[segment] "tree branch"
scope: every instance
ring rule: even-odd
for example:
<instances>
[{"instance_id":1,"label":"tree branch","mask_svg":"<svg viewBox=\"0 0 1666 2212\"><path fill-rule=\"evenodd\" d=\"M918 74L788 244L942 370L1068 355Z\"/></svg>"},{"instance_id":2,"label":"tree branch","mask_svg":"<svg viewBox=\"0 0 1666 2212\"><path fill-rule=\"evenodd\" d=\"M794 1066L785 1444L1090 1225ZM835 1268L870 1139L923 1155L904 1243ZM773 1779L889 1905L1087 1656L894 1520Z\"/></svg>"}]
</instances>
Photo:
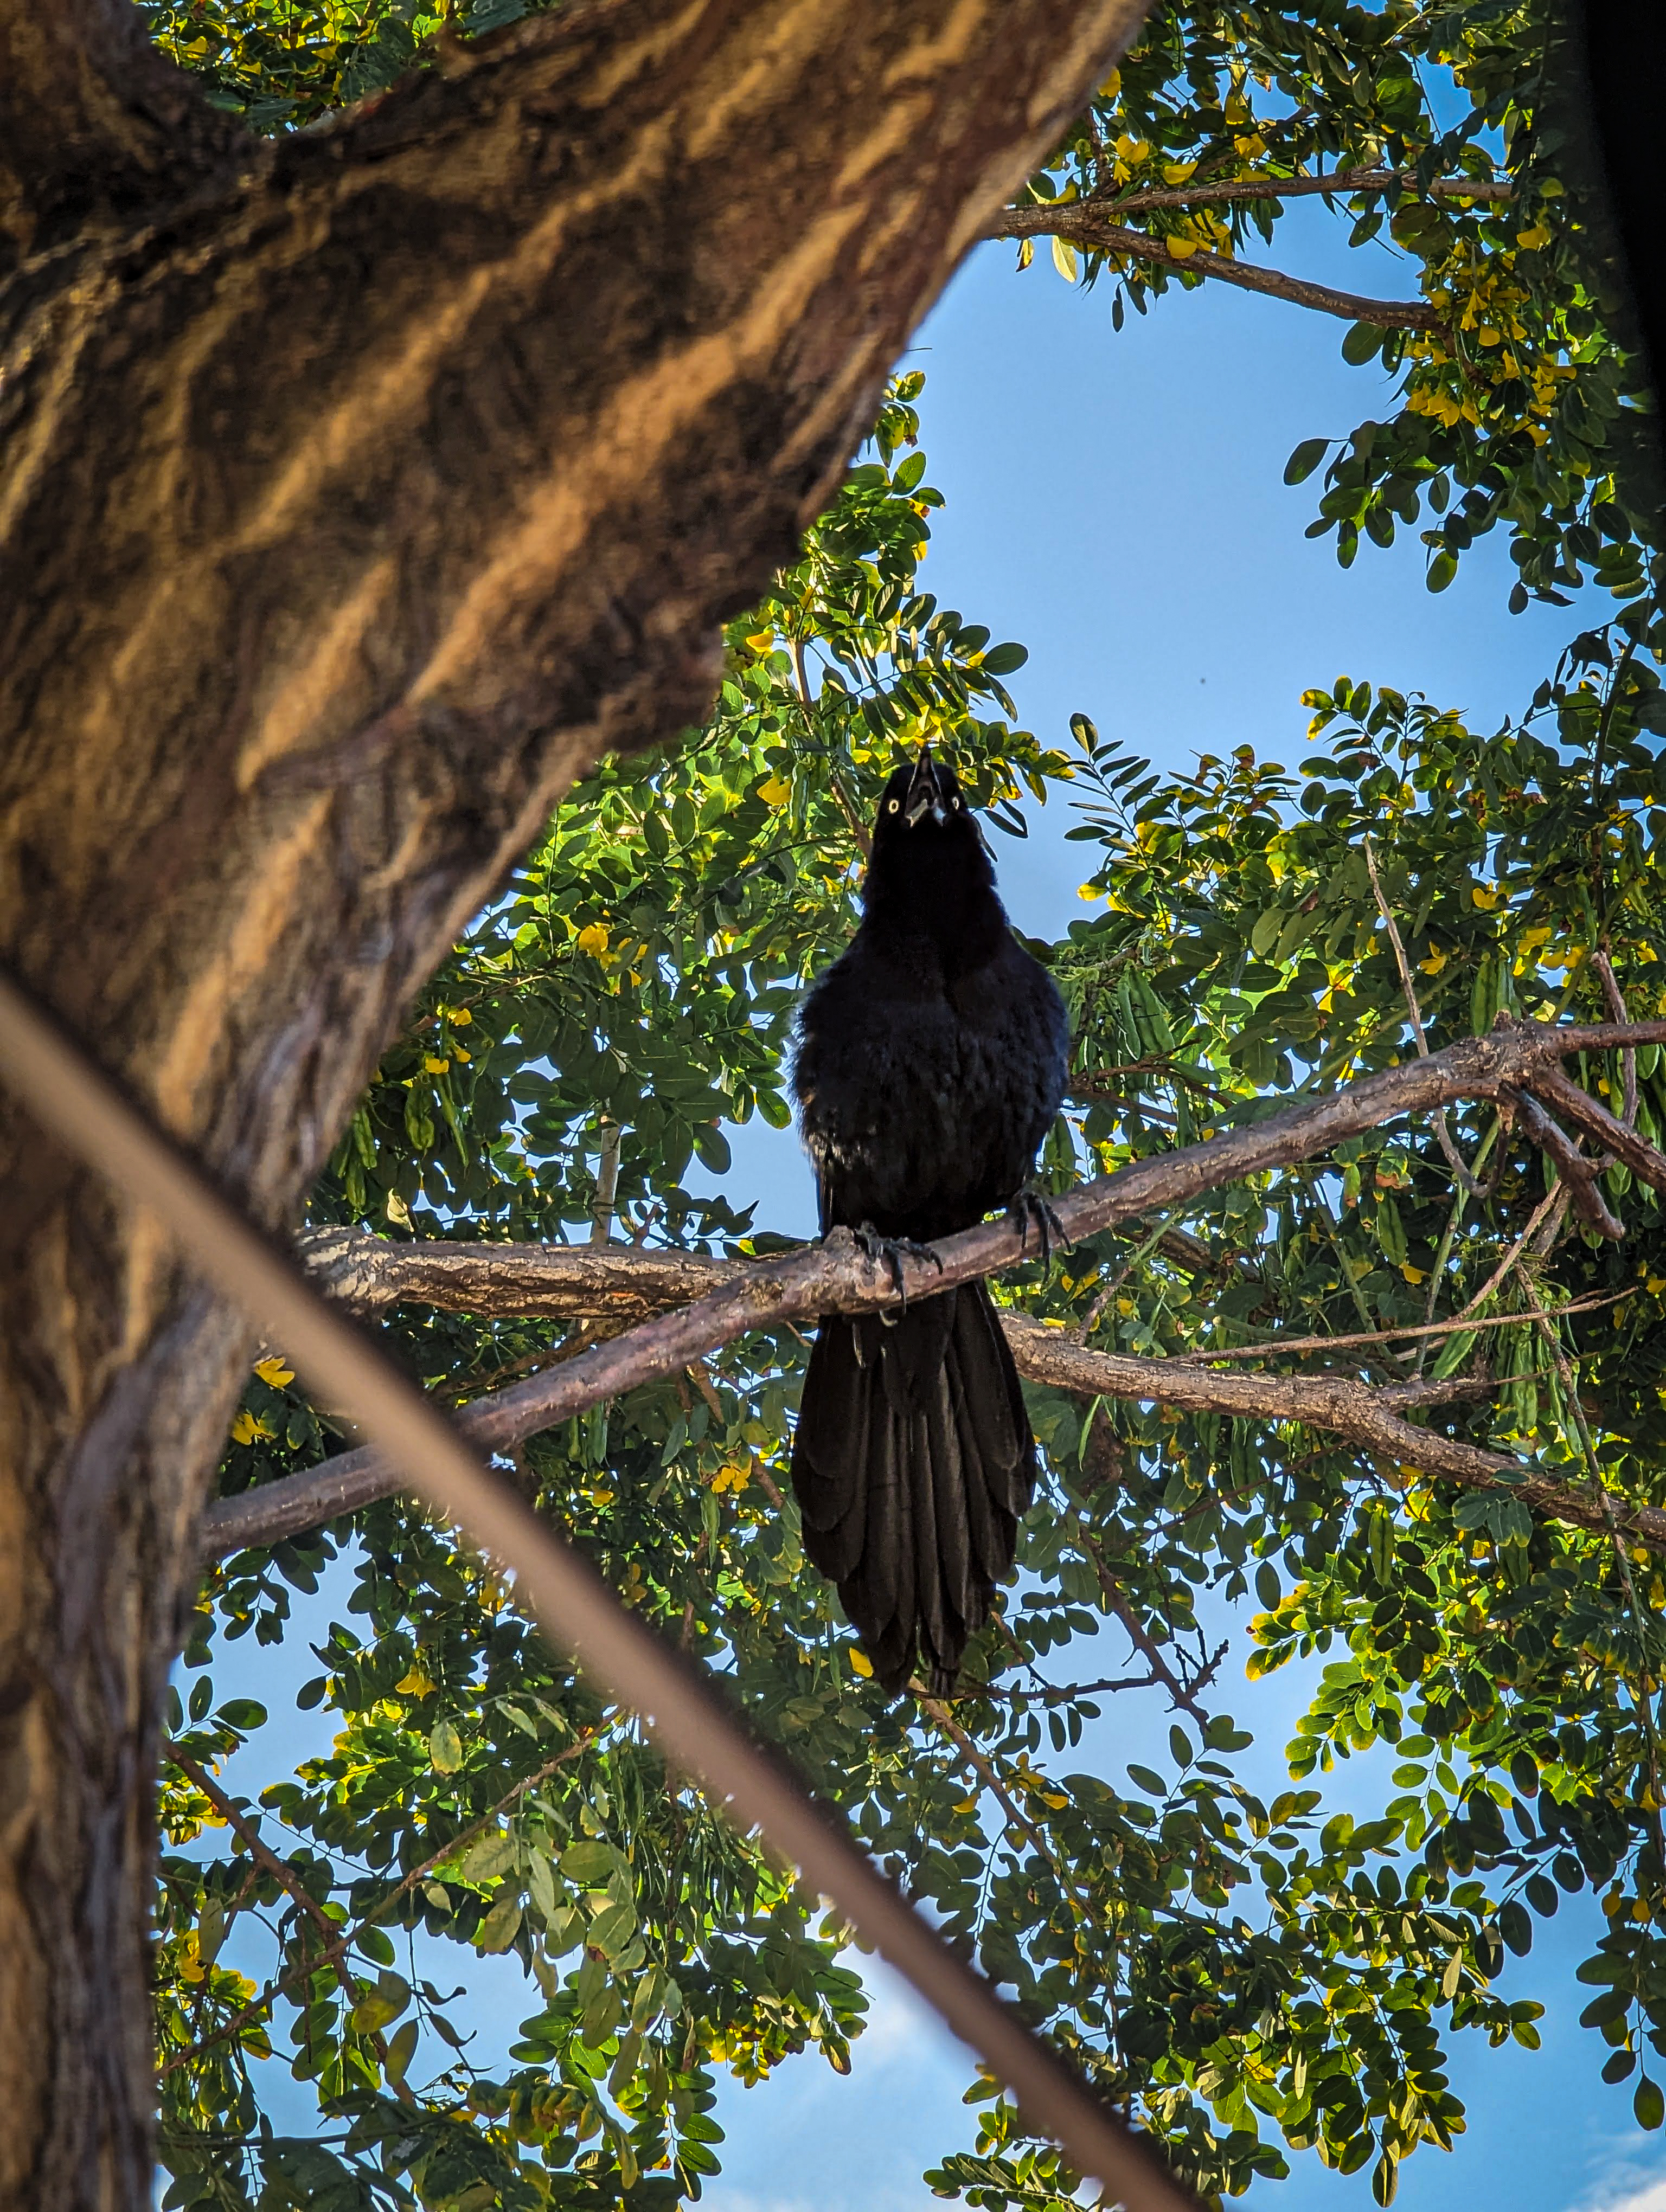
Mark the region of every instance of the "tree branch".
<instances>
[{"instance_id":1,"label":"tree branch","mask_svg":"<svg viewBox=\"0 0 1666 2212\"><path fill-rule=\"evenodd\" d=\"M1553 1106L1631 1170L1639 1179L1657 1190L1666 1190L1666 1158L1629 1125L1612 1115L1600 1102L1567 1078L1559 1067L1542 1070L1529 1087L1546 1106Z\"/></svg>"},{"instance_id":2,"label":"tree branch","mask_svg":"<svg viewBox=\"0 0 1666 2212\"><path fill-rule=\"evenodd\" d=\"M646 1254L631 1248L520 1248L504 1262L489 1246L384 1246L362 1254L350 1232L328 1246L315 1243L325 1282L359 1304L429 1295L417 1285L447 1281L459 1310L476 1312L594 1312L599 1296L613 1312L656 1297L691 1299L536 1376L476 1401L456 1415L458 1429L482 1450L502 1450L641 1383L677 1374L730 1340L831 1311L867 1311L897 1301L891 1271L873 1262L848 1230L836 1230L823 1243L770 1262L716 1262L688 1254ZM1149 1157L1059 1199L1055 1208L1067 1237L1078 1240L1253 1175L1300 1162L1366 1128L1470 1097L1501 1098L1572 1053L1666 1040L1666 1022L1573 1029L1513 1022L1190 1147ZM1323 1378L1234 1376L1156 1361L1123 1364L1129 1387L1090 1386L1108 1394L1309 1421L1456 1480L1513 1481L1517 1465L1388 1417L1391 1428L1359 1429L1360 1408L1323 1394L1350 1387ZM366 1449L210 1508L203 1519L202 1546L210 1557L277 1540L356 1510L399 1487L398 1471ZM1019 1262L1026 1255L1019 1226L1010 1219L983 1224L939 1243L940 1270L917 1258L903 1261L903 1290L916 1299ZM1196 1397L1196 1390L1316 1392L1308 1398ZM598 1268L603 1289L585 1291L584 1271ZM539 1304L534 1286L540 1273L550 1287Z\"/></svg>"},{"instance_id":3,"label":"tree branch","mask_svg":"<svg viewBox=\"0 0 1666 2212\"><path fill-rule=\"evenodd\" d=\"M1397 187L1420 191L1414 172L1361 168L1283 179L1264 175L1151 188L1121 196L1097 198L1076 204L1101 205L1120 216L1158 208L1383 191ZM1515 185L1505 179L1474 180L1450 178L1438 179L1426 188L1430 197L1483 200L1507 199L1514 196Z\"/></svg>"},{"instance_id":4,"label":"tree branch","mask_svg":"<svg viewBox=\"0 0 1666 2212\"><path fill-rule=\"evenodd\" d=\"M1200 248L1183 256L1175 252L1159 238L1109 221L1091 201L1006 210L988 234L1015 240L1053 235L1082 247L1146 261L1183 274L1207 276L1354 322L1365 322L1388 328L1431 329L1439 326L1439 311L1426 301L1389 301L1365 297Z\"/></svg>"},{"instance_id":5,"label":"tree branch","mask_svg":"<svg viewBox=\"0 0 1666 2212\"><path fill-rule=\"evenodd\" d=\"M1020 1370L1028 1377L1080 1397L1105 1396L1242 1418L1294 1421L1333 1435L1429 1475L1483 1489L1505 1488L1543 1516L1606 1533L1609 1521L1598 1498L1528 1473L1521 1462L1417 1427L1402 1418L1397 1407L1426 1402L1426 1384L1368 1386L1339 1377L1248 1375L1200 1370L1175 1360L1155 1360L1087 1350L1064 1334L1015 1314L1001 1316ZM1617 1522L1650 1548L1666 1552L1666 1510L1639 1504L1619 1510Z\"/></svg>"},{"instance_id":6,"label":"tree branch","mask_svg":"<svg viewBox=\"0 0 1666 2212\"><path fill-rule=\"evenodd\" d=\"M1379 1330L1304 1337L1274 1335L1244 1346L1201 1349L1173 1356L1189 1364L1208 1364L1261 1359L1273 1354L1338 1351L1413 1340L1426 1340L1531 1324L1534 1316L1529 1313L1514 1313L1481 1318L1469 1318L1468 1307L1465 1312L1445 1321ZM1632 1294L1629 1290L1584 1297L1557 1310L1560 1315L1575 1316L1609 1306Z\"/></svg>"}]
</instances>

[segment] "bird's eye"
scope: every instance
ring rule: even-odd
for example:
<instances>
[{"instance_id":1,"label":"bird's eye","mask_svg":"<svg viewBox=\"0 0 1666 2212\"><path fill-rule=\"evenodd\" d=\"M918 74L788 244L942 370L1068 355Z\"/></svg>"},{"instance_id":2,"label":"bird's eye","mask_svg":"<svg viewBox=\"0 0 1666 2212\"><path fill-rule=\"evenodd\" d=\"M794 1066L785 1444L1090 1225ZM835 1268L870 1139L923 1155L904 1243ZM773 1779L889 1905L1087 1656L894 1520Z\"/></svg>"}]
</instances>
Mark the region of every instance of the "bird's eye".
<instances>
[{"instance_id":1,"label":"bird's eye","mask_svg":"<svg viewBox=\"0 0 1666 2212\"><path fill-rule=\"evenodd\" d=\"M958 797L955 797L952 801L952 805L954 809L958 810L961 807L962 802Z\"/></svg>"},{"instance_id":2,"label":"bird's eye","mask_svg":"<svg viewBox=\"0 0 1666 2212\"><path fill-rule=\"evenodd\" d=\"M899 801L893 799L887 803L887 812L894 813L899 811Z\"/></svg>"}]
</instances>

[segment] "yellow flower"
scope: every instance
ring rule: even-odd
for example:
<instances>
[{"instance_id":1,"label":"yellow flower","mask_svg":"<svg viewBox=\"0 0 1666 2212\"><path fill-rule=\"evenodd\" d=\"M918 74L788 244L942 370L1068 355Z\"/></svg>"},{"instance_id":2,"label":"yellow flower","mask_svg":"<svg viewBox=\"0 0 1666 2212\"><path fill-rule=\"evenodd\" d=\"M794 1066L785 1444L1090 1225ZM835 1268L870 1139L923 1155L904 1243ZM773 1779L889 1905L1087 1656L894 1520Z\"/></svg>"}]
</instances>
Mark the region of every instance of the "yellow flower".
<instances>
[{"instance_id":1,"label":"yellow flower","mask_svg":"<svg viewBox=\"0 0 1666 2212\"><path fill-rule=\"evenodd\" d=\"M1645 1285L1645 1289L1651 1295L1657 1295L1663 1291L1666 1291L1666 1278L1651 1274L1646 1278Z\"/></svg>"},{"instance_id":2,"label":"yellow flower","mask_svg":"<svg viewBox=\"0 0 1666 2212\"><path fill-rule=\"evenodd\" d=\"M866 1679L871 1678L873 1671L871 1660L860 1648L852 1647L849 1653L850 1662L854 1672L860 1677Z\"/></svg>"},{"instance_id":3,"label":"yellow flower","mask_svg":"<svg viewBox=\"0 0 1666 2212\"><path fill-rule=\"evenodd\" d=\"M786 804L791 796L791 784L777 776L773 775L758 787L758 794L769 806L776 807Z\"/></svg>"},{"instance_id":4,"label":"yellow flower","mask_svg":"<svg viewBox=\"0 0 1666 2212\"><path fill-rule=\"evenodd\" d=\"M275 1388L281 1388L294 1380L294 1371L281 1355L270 1355L257 1363L253 1371L261 1379Z\"/></svg>"},{"instance_id":5,"label":"yellow flower","mask_svg":"<svg viewBox=\"0 0 1666 2212\"><path fill-rule=\"evenodd\" d=\"M1450 955L1431 945L1429 957L1419 963L1420 970L1432 976L1438 975L1448 963Z\"/></svg>"},{"instance_id":6,"label":"yellow flower","mask_svg":"<svg viewBox=\"0 0 1666 2212\"><path fill-rule=\"evenodd\" d=\"M738 1463L731 1463L721 1468L713 1478L711 1486L714 1492L721 1494L726 1491L739 1492L748 1486L749 1474L746 1466Z\"/></svg>"},{"instance_id":7,"label":"yellow flower","mask_svg":"<svg viewBox=\"0 0 1666 2212\"><path fill-rule=\"evenodd\" d=\"M424 1071L431 1074L442 1074L449 1069L450 1059L430 1054L425 1056L423 1063Z\"/></svg>"},{"instance_id":8,"label":"yellow flower","mask_svg":"<svg viewBox=\"0 0 1666 2212\"><path fill-rule=\"evenodd\" d=\"M1470 896L1473 905L1481 911L1490 911L1497 906L1501 895L1496 889L1481 885L1472 885L1470 890Z\"/></svg>"},{"instance_id":9,"label":"yellow flower","mask_svg":"<svg viewBox=\"0 0 1666 2212\"><path fill-rule=\"evenodd\" d=\"M1408 1283L1414 1286L1421 1284L1426 1278L1426 1272L1417 1267L1409 1261L1402 1264L1400 1271Z\"/></svg>"},{"instance_id":10,"label":"yellow flower","mask_svg":"<svg viewBox=\"0 0 1666 2212\"><path fill-rule=\"evenodd\" d=\"M445 1010L447 1019L455 1026L467 1026L472 1023L472 1012L465 1006Z\"/></svg>"},{"instance_id":11,"label":"yellow flower","mask_svg":"<svg viewBox=\"0 0 1666 2212\"><path fill-rule=\"evenodd\" d=\"M599 957L606 951L609 942L609 933L605 926L594 922L578 933L576 942L580 951Z\"/></svg>"},{"instance_id":12,"label":"yellow flower","mask_svg":"<svg viewBox=\"0 0 1666 2212\"><path fill-rule=\"evenodd\" d=\"M1198 251L1201 242L1196 238L1176 234L1164 239L1163 242L1171 258L1184 260Z\"/></svg>"},{"instance_id":13,"label":"yellow flower","mask_svg":"<svg viewBox=\"0 0 1666 2212\"><path fill-rule=\"evenodd\" d=\"M418 1701L435 1692L436 1685L428 1675L420 1660L416 1659L404 1675L394 1686L397 1692Z\"/></svg>"},{"instance_id":14,"label":"yellow flower","mask_svg":"<svg viewBox=\"0 0 1666 2212\"><path fill-rule=\"evenodd\" d=\"M462 1047L454 1045L452 1048L452 1056L461 1063L469 1063L471 1060L472 1054Z\"/></svg>"},{"instance_id":15,"label":"yellow flower","mask_svg":"<svg viewBox=\"0 0 1666 2212\"><path fill-rule=\"evenodd\" d=\"M239 1414L233 1425L231 1432L233 1441L246 1445L253 1443L257 1437L270 1439L275 1437L276 1431L263 1419L245 1410Z\"/></svg>"},{"instance_id":16,"label":"yellow flower","mask_svg":"<svg viewBox=\"0 0 1666 2212\"><path fill-rule=\"evenodd\" d=\"M1517 234L1517 243L1519 247L1531 250L1539 248L1549 243L1552 234L1548 228L1541 221L1537 222Z\"/></svg>"},{"instance_id":17,"label":"yellow flower","mask_svg":"<svg viewBox=\"0 0 1666 2212\"><path fill-rule=\"evenodd\" d=\"M761 655L771 651L775 641L775 634L772 629L766 629L745 636L744 641L748 648L754 653Z\"/></svg>"}]
</instances>

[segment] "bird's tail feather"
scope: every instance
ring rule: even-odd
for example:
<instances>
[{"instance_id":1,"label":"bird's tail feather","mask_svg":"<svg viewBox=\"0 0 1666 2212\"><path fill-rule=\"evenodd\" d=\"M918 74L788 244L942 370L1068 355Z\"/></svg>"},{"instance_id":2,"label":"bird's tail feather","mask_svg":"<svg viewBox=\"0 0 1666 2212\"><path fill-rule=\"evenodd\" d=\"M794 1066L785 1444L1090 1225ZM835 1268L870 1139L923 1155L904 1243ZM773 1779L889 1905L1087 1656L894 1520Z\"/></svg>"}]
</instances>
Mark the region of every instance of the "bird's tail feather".
<instances>
[{"instance_id":1,"label":"bird's tail feather","mask_svg":"<svg viewBox=\"0 0 1666 2212\"><path fill-rule=\"evenodd\" d=\"M914 1304L888 1328L876 1315L824 1318L811 1357L794 1442L792 1476L801 1511L805 1551L814 1566L837 1583L842 1603L884 1686L900 1690L920 1660L935 1692L950 1692L966 1642L986 1620L994 1589L1012 1566L1018 1521L1030 1502L1036 1477L1035 1449L1011 1352L984 1285L976 1282Z\"/></svg>"}]
</instances>

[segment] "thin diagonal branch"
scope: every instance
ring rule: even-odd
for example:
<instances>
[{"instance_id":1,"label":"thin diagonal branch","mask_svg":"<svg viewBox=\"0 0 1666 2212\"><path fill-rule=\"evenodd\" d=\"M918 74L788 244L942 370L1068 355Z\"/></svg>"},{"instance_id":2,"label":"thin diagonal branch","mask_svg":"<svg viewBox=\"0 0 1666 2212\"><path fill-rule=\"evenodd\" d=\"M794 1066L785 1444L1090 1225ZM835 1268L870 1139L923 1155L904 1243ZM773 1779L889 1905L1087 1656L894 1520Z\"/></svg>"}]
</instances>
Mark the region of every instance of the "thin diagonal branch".
<instances>
[{"instance_id":1,"label":"thin diagonal branch","mask_svg":"<svg viewBox=\"0 0 1666 2212\"><path fill-rule=\"evenodd\" d=\"M1623 1239L1625 1230L1599 1190L1597 1180L1602 1163L1588 1159L1551 1118L1532 1093L1505 1091L1505 1100L1532 1142L1544 1151L1557 1169L1577 1212L1602 1236L1614 1243Z\"/></svg>"},{"instance_id":2,"label":"thin diagonal branch","mask_svg":"<svg viewBox=\"0 0 1666 2212\"><path fill-rule=\"evenodd\" d=\"M1387 328L1431 329L1439 326L1440 312L1426 301L1385 301L1358 295L1199 247L1186 255L1174 252L1161 238L1110 221L1091 202L1070 202L1040 207L1006 210L987 234L1019 240L1053 235L1086 249L1125 255L1185 274L1207 276L1354 322L1364 322Z\"/></svg>"},{"instance_id":3,"label":"thin diagonal branch","mask_svg":"<svg viewBox=\"0 0 1666 2212\"><path fill-rule=\"evenodd\" d=\"M1591 960L1600 979L1609 1019L1623 1022L1629 1018L1628 1010L1607 951L1599 946ZM1621 1053L1623 1094L1621 1121L1627 1129L1635 1127L1638 1103L1638 1077L1636 1048L1626 1048Z\"/></svg>"},{"instance_id":4,"label":"thin diagonal branch","mask_svg":"<svg viewBox=\"0 0 1666 2212\"><path fill-rule=\"evenodd\" d=\"M338 1933L331 1928L331 1940L323 1952L295 1965L272 1980L263 1992L195 2043L167 2057L158 2071L163 2077L250 2023L268 2009L275 1997L322 1966L337 1963L365 1929L382 1921L403 1897L478 1837L520 1798L587 1748L601 1731L593 1726L563 1750L515 1784L483 1813L408 1873L350 1927ZM200 1768L182 1759L176 1749L170 1747L167 1757L211 1796Z\"/></svg>"},{"instance_id":5,"label":"thin diagonal branch","mask_svg":"<svg viewBox=\"0 0 1666 2212\"><path fill-rule=\"evenodd\" d=\"M1207 1726L1207 1717L1196 1702L1196 1684L1188 1686L1170 1664L1162 1649L1140 1620L1104 1556L1103 1548L1079 1517L1075 1516L1075 1534L1092 1564L1105 1602L1128 1637L1131 1643L1151 1668L1156 1682L1166 1690L1172 1707L1185 1711L1201 1727Z\"/></svg>"},{"instance_id":6,"label":"thin diagonal branch","mask_svg":"<svg viewBox=\"0 0 1666 2212\"><path fill-rule=\"evenodd\" d=\"M198 1762L177 1746L170 1746L167 1757L205 1796L258 1865L279 1884L303 1917L320 1936L325 1949L300 1962L294 1971L298 1978L329 1966L350 2008L358 2002L360 1989L344 1959L350 1938L337 1942L339 1929L286 1862L265 1844L255 1826ZM388 2052L385 2039L378 2030L368 2039L386 2075ZM403 2081L392 2082L396 2096L405 2104L415 2103L411 2091Z\"/></svg>"},{"instance_id":7,"label":"thin diagonal branch","mask_svg":"<svg viewBox=\"0 0 1666 2212\"><path fill-rule=\"evenodd\" d=\"M1530 1089L1544 1105L1554 1107L1634 1173L1639 1179L1657 1190L1666 1190L1666 1156L1557 1068L1546 1068L1535 1079ZM1635 1078L1633 1073L1631 1106L1635 1114Z\"/></svg>"},{"instance_id":8,"label":"thin diagonal branch","mask_svg":"<svg viewBox=\"0 0 1666 2212\"><path fill-rule=\"evenodd\" d=\"M1531 1314L1509 1314L1472 1320L1461 1316L1444 1321L1372 1332L1285 1338L1275 1336L1250 1345L1217 1349L1204 1349L1172 1356L1186 1364L1210 1364L1258 1359L1274 1353L1330 1352L1415 1339L1439 1339L1456 1334L1531 1324ZM1629 1291L1596 1295L1574 1301L1558 1311L1573 1316L1608 1307L1632 1294Z\"/></svg>"}]
</instances>

